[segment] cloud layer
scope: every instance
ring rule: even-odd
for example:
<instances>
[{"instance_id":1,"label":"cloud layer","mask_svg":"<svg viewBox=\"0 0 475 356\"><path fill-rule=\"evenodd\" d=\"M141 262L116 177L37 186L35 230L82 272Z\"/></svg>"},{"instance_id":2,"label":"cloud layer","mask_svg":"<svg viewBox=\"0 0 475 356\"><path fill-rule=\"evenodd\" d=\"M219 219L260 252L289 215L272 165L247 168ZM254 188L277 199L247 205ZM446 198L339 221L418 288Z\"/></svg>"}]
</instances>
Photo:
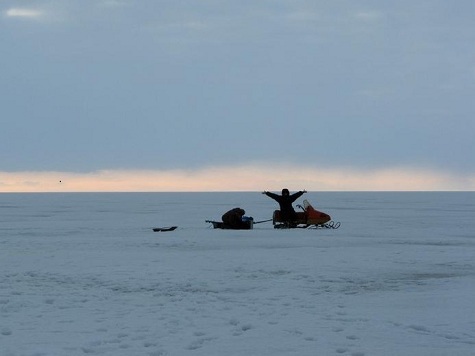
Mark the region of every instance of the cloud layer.
<instances>
[{"instance_id":1,"label":"cloud layer","mask_svg":"<svg viewBox=\"0 0 475 356\"><path fill-rule=\"evenodd\" d=\"M283 162L295 165L298 177L306 176L316 189L392 189L411 189L469 189L475 170L475 156L473 152L475 73L474 21L475 1L461 0L449 10L444 0L405 2L278 0L269 2L114 0L4 0L0 6L0 63L1 73L0 98L0 169L6 172L36 172L23 174L32 185L44 187L54 174L38 182L42 172L96 172L90 175L71 175L62 189L72 189L71 178L82 190L82 182L89 181L89 189L107 189L106 184L122 189L168 189L168 184L147 182L148 172L162 183L172 174L180 184L173 189L238 189L240 182L227 185L215 180L209 167L236 166L240 168L215 169L229 177L249 170L262 177L262 184L243 187L267 186L265 177L279 176ZM255 170L247 162L263 162L276 168ZM418 177L426 177L429 187L416 182ZM326 168L305 173L308 166ZM21 176L11 173L16 183L24 180ZM406 167L421 167L432 170L415 170ZM194 179L206 175L199 185ZM283 181L297 179L293 173ZM120 177L121 185L110 177ZM14 184L10 178L2 186ZM133 185L135 177L142 183ZM252 175L244 179L253 182Z\"/></svg>"}]
</instances>

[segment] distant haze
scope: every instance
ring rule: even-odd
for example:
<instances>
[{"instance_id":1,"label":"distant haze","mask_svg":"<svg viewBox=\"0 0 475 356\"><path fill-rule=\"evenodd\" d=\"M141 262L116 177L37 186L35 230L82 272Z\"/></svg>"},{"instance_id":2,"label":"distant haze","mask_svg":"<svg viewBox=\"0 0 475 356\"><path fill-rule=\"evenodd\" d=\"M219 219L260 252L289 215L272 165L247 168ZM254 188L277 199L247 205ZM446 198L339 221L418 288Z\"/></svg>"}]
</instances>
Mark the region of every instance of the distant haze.
<instances>
[{"instance_id":1,"label":"distant haze","mask_svg":"<svg viewBox=\"0 0 475 356\"><path fill-rule=\"evenodd\" d=\"M0 173L0 192L30 192L119 191L246 191L279 190L285 187L294 190L306 189L316 191L430 191L475 190L475 180L468 180L463 176L448 175L430 171L392 170L369 171L309 169L300 167L284 166L269 168L262 168L254 166L240 166L238 167L222 167L199 170L141 171L102 171L87 173L49 172L34 172Z\"/></svg>"}]
</instances>

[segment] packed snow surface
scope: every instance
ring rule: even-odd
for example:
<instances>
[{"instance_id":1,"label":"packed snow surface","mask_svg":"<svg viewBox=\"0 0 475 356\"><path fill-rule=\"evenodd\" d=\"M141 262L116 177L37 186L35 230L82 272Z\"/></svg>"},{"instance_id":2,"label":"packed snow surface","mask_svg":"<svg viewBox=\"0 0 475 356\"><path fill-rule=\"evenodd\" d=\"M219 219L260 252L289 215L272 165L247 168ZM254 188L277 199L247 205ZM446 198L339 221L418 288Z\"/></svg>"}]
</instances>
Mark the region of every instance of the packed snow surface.
<instances>
[{"instance_id":1,"label":"packed snow surface","mask_svg":"<svg viewBox=\"0 0 475 356\"><path fill-rule=\"evenodd\" d=\"M378 355L475 355L475 192L324 193L308 192L296 204L307 198L316 209L326 212L342 224L339 229L307 229L277 230L268 222L257 224L252 231L213 230L204 220L217 219L230 208L241 207L256 220L270 219L277 203L257 192L242 193L152 193L0 194L0 356L79 355L342 355L355 356ZM151 228L179 225L174 232L153 232Z\"/></svg>"}]
</instances>

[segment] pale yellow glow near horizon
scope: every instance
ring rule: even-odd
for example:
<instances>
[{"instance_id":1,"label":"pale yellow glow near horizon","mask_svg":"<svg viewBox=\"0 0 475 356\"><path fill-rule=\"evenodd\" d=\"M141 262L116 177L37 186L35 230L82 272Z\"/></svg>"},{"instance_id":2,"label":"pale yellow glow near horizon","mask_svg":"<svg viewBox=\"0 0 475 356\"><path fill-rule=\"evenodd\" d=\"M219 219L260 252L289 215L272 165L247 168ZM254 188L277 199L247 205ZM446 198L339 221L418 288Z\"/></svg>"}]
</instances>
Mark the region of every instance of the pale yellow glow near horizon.
<instances>
[{"instance_id":1,"label":"pale yellow glow near horizon","mask_svg":"<svg viewBox=\"0 0 475 356\"><path fill-rule=\"evenodd\" d=\"M54 172L0 172L0 192L6 193L13 192L168 192L217 191L260 191L265 190L278 191L284 187L294 191L304 189L312 191L475 191L475 176L460 176L426 170L419 170L399 168L366 171L350 169L322 169L285 165L272 167L255 165L235 167L210 167L202 169L190 170L105 170L88 173Z\"/></svg>"}]
</instances>

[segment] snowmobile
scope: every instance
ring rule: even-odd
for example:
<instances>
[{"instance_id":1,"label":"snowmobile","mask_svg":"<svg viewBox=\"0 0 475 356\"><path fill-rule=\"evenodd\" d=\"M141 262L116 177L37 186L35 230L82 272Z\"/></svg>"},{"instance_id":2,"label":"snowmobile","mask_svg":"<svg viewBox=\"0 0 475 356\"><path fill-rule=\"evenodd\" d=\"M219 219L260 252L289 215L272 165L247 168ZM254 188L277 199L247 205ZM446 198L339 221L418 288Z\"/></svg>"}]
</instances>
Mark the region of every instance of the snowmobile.
<instances>
[{"instance_id":1,"label":"snowmobile","mask_svg":"<svg viewBox=\"0 0 475 356\"><path fill-rule=\"evenodd\" d=\"M314 207L306 200L303 201L303 206L299 205L297 207L301 208L303 211L296 212L297 216L296 220L292 222L283 221L281 218L281 214L280 210L274 210L272 221L275 229L279 229L296 228L307 228L311 227L316 228L327 228L336 229L340 227L340 222L336 222L332 221L330 215L312 208Z\"/></svg>"}]
</instances>

